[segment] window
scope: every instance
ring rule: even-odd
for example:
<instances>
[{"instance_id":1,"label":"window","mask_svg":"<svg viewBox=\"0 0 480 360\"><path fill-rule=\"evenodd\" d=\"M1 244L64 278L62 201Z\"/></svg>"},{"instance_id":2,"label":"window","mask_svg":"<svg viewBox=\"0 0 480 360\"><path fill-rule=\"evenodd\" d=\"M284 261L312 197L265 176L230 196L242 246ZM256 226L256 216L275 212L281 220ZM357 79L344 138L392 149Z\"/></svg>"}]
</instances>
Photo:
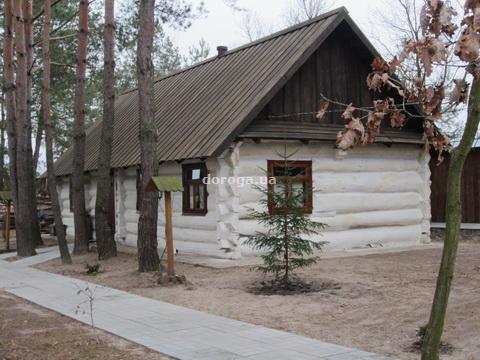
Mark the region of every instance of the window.
<instances>
[{"instance_id":1,"label":"window","mask_svg":"<svg viewBox=\"0 0 480 360\"><path fill-rule=\"evenodd\" d=\"M207 189L207 185L203 183L203 178L207 177L207 169L204 163L200 163L196 164L186 164L182 166L183 178L183 185L184 189L183 196L183 214L196 215L205 215L207 212L207 200L208 194Z\"/></svg>"},{"instance_id":2,"label":"window","mask_svg":"<svg viewBox=\"0 0 480 360\"><path fill-rule=\"evenodd\" d=\"M268 188L268 192L282 193L287 196L293 192L298 193L298 191L302 191L304 195L302 201L297 205L306 213L312 213L312 161L289 161L285 162L284 160L268 160L268 178L275 178L275 182L273 183L269 181ZM269 202L269 211L271 214L280 213L286 210L278 207Z\"/></svg>"}]
</instances>

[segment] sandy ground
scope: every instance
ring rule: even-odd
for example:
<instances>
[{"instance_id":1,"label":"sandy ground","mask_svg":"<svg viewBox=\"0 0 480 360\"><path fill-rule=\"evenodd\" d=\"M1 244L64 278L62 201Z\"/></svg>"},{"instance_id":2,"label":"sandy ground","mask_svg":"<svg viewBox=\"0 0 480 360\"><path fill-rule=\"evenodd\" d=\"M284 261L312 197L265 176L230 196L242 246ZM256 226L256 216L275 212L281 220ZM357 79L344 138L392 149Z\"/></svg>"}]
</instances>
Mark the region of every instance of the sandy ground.
<instances>
[{"instance_id":1,"label":"sandy ground","mask_svg":"<svg viewBox=\"0 0 480 360\"><path fill-rule=\"evenodd\" d=\"M129 342L122 339L92 328L53 312L30 303L0 290L0 360L70 360L96 359L115 360L165 360L171 359L143 347Z\"/></svg>"},{"instance_id":2,"label":"sandy ground","mask_svg":"<svg viewBox=\"0 0 480 360\"><path fill-rule=\"evenodd\" d=\"M178 274L184 274L191 284L168 286L156 285L157 274L141 274L136 271L136 258L132 255L122 254L114 259L102 262L103 273L96 276L85 276L85 263L96 263L95 253L74 258L74 265L63 267L57 259L37 266L42 269L83 279L172 303L207 312L295 333L325 341L387 355L393 355L403 359L419 359L418 353L412 353L408 349L415 340L415 330L427 322L441 252L439 248L341 258L324 259L301 275L305 280L338 282L341 288L306 294L285 296L273 295L269 296L252 294L249 290L254 283L262 280L262 276L246 267L215 269L187 264L177 263L176 268ZM460 247L455 279L449 306L444 339L456 349L451 355L444 355L441 359L480 359L480 243L462 243Z\"/></svg>"}]
</instances>

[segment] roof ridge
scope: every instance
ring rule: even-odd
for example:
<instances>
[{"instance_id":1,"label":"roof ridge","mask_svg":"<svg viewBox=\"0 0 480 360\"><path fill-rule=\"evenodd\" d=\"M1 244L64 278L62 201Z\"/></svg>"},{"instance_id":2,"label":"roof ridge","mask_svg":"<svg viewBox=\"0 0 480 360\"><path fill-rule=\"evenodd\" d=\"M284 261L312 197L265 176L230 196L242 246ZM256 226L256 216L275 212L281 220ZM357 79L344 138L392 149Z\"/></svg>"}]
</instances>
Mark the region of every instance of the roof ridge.
<instances>
[{"instance_id":1,"label":"roof ridge","mask_svg":"<svg viewBox=\"0 0 480 360\"><path fill-rule=\"evenodd\" d=\"M319 16L313 18L278 31L251 42L227 51L221 58L222 59L232 54L271 40L315 23L337 14L342 13L348 14L348 10L343 6L337 8L319 15ZM163 80L180 74L216 60L220 58L216 55L204 60L160 77L154 80L154 84ZM120 96L128 94L137 90L139 88L137 87L125 91L118 96Z\"/></svg>"}]
</instances>

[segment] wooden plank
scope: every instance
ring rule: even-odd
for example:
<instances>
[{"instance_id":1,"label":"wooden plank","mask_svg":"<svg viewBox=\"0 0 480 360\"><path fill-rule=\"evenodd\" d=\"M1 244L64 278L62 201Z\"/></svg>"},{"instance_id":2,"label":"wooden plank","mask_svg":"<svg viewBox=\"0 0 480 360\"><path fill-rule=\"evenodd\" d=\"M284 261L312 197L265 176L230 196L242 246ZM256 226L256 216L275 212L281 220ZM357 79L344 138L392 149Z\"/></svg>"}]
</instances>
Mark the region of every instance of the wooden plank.
<instances>
[{"instance_id":1,"label":"wooden plank","mask_svg":"<svg viewBox=\"0 0 480 360\"><path fill-rule=\"evenodd\" d=\"M480 223L480 196L477 195L480 188L480 182L479 178L480 172L480 149L476 148L471 151L467 158L462 176L462 223ZM448 154L443 163L437 166L437 160L434 154L430 163L432 185L431 186L431 198L432 222L445 222L446 218L445 208L446 204L447 185L446 180L447 179L450 157Z\"/></svg>"}]
</instances>

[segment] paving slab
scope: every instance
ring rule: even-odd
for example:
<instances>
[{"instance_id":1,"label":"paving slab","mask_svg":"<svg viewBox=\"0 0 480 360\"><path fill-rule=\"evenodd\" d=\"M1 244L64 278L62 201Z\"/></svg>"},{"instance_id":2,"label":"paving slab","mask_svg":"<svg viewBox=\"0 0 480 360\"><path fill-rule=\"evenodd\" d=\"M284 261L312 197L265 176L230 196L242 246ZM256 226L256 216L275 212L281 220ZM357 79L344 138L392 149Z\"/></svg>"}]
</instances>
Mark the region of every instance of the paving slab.
<instances>
[{"instance_id":1,"label":"paving slab","mask_svg":"<svg viewBox=\"0 0 480 360\"><path fill-rule=\"evenodd\" d=\"M338 360L372 359L385 360L390 358L324 342L277 330L205 313L84 281L41 271L30 266L58 257L58 250L50 248L33 257L11 262L0 259L0 288L12 294L91 326L91 317L88 297L79 290L90 289L93 293L93 318L95 327L174 358L184 360L225 360L229 359L274 360L290 359L295 360L327 359Z\"/></svg>"}]
</instances>

